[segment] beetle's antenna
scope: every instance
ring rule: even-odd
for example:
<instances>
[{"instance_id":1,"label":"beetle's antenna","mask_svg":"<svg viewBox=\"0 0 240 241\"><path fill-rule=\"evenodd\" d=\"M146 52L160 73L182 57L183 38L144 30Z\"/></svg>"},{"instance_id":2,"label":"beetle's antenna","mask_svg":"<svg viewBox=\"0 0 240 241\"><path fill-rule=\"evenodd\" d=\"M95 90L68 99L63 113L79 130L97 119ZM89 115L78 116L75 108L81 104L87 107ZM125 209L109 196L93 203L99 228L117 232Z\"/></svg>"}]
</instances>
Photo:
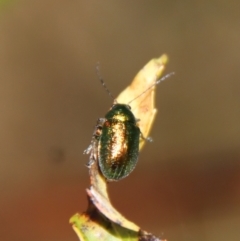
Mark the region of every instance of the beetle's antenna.
<instances>
[{"instance_id":1,"label":"beetle's antenna","mask_svg":"<svg viewBox=\"0 0 240 241\"><path fill-rule=\"evenodd\" d=\"M144 91L129 102L128 104L132 103L132 102L141 96L156 85L160 83L176 73L172 72L168 74L167 74L158 80L152 85L149 87Z\"/></svg>"},{"instance_id":2,"label":"beetle's antenna","mask_svg":"<svg viewBox=\"0 0 240 241\"><path fill-rule=\"evenodd\" d=\"M103 79L100 73L100 66L99 61L96 66L96 72L99 79L103 87L111 98L114 100L115 100L115 99L110 91L107 87L106 84Z\"/></svg>"}]
</instances>

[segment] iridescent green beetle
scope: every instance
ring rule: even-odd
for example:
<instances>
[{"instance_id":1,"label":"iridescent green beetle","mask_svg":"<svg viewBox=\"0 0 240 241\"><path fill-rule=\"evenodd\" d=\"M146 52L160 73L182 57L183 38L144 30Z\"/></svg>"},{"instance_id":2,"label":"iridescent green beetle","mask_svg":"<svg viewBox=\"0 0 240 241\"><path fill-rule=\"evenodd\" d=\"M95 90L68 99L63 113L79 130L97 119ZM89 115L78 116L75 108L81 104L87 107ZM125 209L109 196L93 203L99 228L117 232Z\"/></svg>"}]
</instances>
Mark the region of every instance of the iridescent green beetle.
<instances>
[{"instance_id":1,"label":"iridescent green beetle","mask_svg":"<svg viewBox=\"0 0 240 241\"><path fill-rule=\"evenodd\" d=\"M150 138L144 138L137 124L138 121L133 114L129 105L125 104L120 104L115 100L113 105L104 118L98 119L97 124L95 128L90 146L83 153L87 154L91 153L88 165L89 167L94 161L98 162L99 167L104 177L109 181L117 181L126 177L132 172L136 165L138 160L140 138L151 140ZM170 73L159 80L155 82L155 84L150 87L138 96L134 98L131 102L160 82L170 76ZM99 78L102 84L111 97L114 99L101 77Z\"/></svg>"},{"instance_id":2,"label":"iridescent green beetle","mask_svg":"<svg viewBox=\"0 0 240 241\"><path fill-rule=\"evenodd\" d=\"M120 104L115 104L111 109L105 116L105 121L102 127L102 133L100 137L98 146L99 160L99 166L101 171L105 177L109 180L118 180L123 178L127 176L132 172L135 167L137 163L139 151L139 141L141 133L136 120L128 105Z\"/></svg>"},{"instance_id":3,"label":"iridescent green beetle","mask_svg":"<svg viewBox=\"0 0 240 241\"><path fill-rule=\"evenodd\" d=\"M94 161L98 160L98 164L103 175L108 181L117 181L127 176L132 172L136 165L138 160L139 148L139 142L141 134L139 127L137 125L137 121L130 109L130 106L123 104L119 104L115 103L106 115L105 118L100 118L98 121L94 131L92 141L90 145L84 152L84 154L89 154L92 150L92 155L93 160L90 159L89 166Z\"/></svg>"}]
</instances>

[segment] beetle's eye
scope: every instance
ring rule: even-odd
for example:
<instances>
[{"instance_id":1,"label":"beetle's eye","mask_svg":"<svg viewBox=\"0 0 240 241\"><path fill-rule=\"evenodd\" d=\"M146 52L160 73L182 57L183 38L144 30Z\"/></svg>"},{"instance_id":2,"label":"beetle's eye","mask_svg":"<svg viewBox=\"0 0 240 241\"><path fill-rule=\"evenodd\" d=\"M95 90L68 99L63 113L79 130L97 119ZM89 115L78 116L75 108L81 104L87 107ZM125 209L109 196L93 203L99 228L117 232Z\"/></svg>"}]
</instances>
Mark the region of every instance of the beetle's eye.
<instances>
[{"instance_id":1,"label":"beetle's eye","mask_svg":"<svg viewBox=\"0 0 240 241\"><path fill-rule=\"evenodd\" d=\"M129 105L126 106L131 110L131 106Z\"/></svg>"}]
</instances>

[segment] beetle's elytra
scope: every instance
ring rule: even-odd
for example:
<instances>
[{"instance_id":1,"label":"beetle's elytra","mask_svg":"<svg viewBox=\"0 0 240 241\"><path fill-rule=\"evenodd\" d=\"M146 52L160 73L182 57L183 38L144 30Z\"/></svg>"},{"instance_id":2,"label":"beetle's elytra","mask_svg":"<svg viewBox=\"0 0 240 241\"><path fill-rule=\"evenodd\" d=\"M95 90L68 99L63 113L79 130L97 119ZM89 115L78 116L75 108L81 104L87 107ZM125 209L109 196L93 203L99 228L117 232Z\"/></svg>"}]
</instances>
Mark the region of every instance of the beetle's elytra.
<instances>
[{"instance_id":1,"label":"beetle's elytra","mask_svg":"<svg viewBox=\"0 0 240 241\"><path fill-rule=\"evenodd\" d=\"M138 158L139 151L139 147L140 129L136 124L136 120L128 105L120 104L115 104L111 109L105 116L105 121L102 127L102 131L101 135L99 139L98 150L98 154L99 166L101 171L105 177L109 180L119 180L129 175L133 170L136 165Z\"/></svg>"},{"instance_id":2,"label":"beetle's elytra","mask_svg":"<svg viewBox=\"0 0 240 241\"><path fill-rule=\"evenodd\" d=\"M125 104L114 104L104 118L100 118L97 123L90 146L83 152L87 154L93 151L92 156L93 160L90 160L89 166L92 162L97 160L100 169L105 178L109 181L117 181L127 176L132 172L136 165L138 160L139 148L139 141L141 133L136 120L129 106Z\"/></svg>"}]
</instances>

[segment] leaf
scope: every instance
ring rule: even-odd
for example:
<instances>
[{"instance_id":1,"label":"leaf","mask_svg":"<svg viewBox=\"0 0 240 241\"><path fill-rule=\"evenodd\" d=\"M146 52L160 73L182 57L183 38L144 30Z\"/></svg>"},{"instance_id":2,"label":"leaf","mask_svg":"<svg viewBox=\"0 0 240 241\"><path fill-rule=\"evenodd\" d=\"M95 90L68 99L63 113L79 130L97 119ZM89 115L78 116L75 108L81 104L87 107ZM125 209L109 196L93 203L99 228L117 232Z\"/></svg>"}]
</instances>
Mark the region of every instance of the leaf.
<instances>
[{"instance_id":1,"label":"leaf","mask_svg":"<svg viewBox=\"0 0 240 241\"><path fill-rule=\"evenodd\" d=\"M87 192L89 203L87 211L81 214L82 215L76 214L69 220L81 241L95 241L104 240L108 241L123 240L136 241L134 240L149 241L159 241L161 240L149 233L141 230L139 226L128 220L119 213L112 205L109 198L107 190L107 182L100 172L97 160L89 166L90 183L91 185ZM132 82L117 98L118 103L130 103L134 116L140 120L138 123L143 136L147 137L152 126L156 113L154 97L155 93L155 83L160 77L164 69L167 62L167 56L163 54L160 58L154 59L149 62L141 69ZM143 139L140 143L140 148L143 147L144 142ZM93 158L90 152L90 159ZM148 91L145 90L152 86Z\"/></svg>"}]
</instances>

